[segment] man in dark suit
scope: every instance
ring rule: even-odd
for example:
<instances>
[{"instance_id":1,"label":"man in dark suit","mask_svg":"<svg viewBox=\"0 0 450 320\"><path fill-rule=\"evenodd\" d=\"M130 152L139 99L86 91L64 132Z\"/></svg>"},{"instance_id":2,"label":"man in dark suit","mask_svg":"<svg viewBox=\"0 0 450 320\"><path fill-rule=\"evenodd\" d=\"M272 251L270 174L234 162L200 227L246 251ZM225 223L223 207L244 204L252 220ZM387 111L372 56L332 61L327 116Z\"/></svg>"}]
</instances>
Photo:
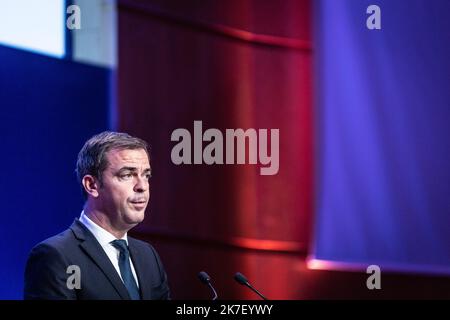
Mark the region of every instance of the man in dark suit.
<instances>
[{"instance_id":1,"label":"man in dark suit","mask_svg":"<svg viewBox=\"0 0 450 320\"><path fill-rule=\"evenodd\" d=\"M147 142L124 133L104 132L88 140L79 153L76 172L86 200L81 217L75 220L68 230L46 240L34 247L28 258L25 274L24 299L31 299L170 299L170 292L166 274L158 254L152 246L144 242L127 236L127 232L143 220L150 194L149 181L151 174Z\"/></svg>"}]
</instances>

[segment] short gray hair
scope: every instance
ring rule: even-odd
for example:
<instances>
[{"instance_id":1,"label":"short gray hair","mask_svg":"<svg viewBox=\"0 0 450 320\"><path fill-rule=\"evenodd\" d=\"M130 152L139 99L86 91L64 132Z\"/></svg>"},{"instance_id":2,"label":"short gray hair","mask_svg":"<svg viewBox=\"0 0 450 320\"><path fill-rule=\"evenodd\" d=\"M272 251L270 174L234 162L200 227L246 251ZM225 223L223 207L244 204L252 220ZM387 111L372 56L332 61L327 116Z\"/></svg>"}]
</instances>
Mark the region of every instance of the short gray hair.
<instances>
[{"instance_id":1,"label":"short gray hair","mask_svg":"<svg viewBox=\"0 0 450 320\"><path fill-rule=\"evenodd\" d=\"M84 197L87 198L87 194L82 183L82 180L85 175L91 175L97 178L102 184L102 174L108 166L108 163L106 157L107 152L111 150L124 150L128 149L133 150L140 149L144 149L150 159L148 144L143 140L125 133L105 131L90 138L83 146L78 155L76 166L76 172L78 181L80 184Z\"/></svg>"}]
</instances>

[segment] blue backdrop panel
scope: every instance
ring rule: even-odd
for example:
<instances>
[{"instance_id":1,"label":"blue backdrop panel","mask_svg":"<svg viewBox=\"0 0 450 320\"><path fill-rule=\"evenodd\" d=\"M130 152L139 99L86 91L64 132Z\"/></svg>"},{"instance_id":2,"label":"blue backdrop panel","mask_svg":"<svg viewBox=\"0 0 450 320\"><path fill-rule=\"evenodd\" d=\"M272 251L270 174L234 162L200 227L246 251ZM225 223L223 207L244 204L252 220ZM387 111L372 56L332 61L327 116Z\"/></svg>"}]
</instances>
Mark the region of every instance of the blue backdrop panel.
<instances>
[{"instance_id":1,"label":"blue backdrop panel","mask_svg":"<svg viewBox=\"0 0 450 320\"><path fill-rule=\"evenodd\" d=\"M374 1L334 0L321 0L316 7L316 39L318 76L317 109L318 156L317 171L317 207L315 257L319 259L370 264L374 263L392 269L444 273L450 273L450 58L450 0L419 0L403 1L379 0L374 2L381 8L381 30L368 30L366 26L366 10Z\"/></svg>"},{"instance_id":2,"label":"blue backdrop panel","mask_svg":"<svg viewBox=\"0 0 450 320\"><path fill-rule=\"evenodd\" d=\"M0 243L0 299L20 299L22 295L24 266L30 249L38 242L68 227L81 210L83 201L74 173L77 154L86 139L92 135L107 128L108 123L109 87L110 70L57 59L0 46L0 132L1 146L0 167L2 171L0 182L1 223L0 232L2 239Z\"/></svg>"}]
</instances>

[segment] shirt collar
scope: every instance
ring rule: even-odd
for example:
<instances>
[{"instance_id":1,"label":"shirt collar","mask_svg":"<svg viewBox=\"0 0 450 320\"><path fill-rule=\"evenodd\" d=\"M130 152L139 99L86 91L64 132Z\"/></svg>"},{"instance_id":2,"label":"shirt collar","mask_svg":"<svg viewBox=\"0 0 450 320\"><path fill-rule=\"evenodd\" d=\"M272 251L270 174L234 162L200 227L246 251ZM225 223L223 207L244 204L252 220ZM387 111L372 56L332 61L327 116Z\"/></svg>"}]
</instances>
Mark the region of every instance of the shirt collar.
<instances>
[{"instance_id":1,"label":"shirt collar","mask_svg":"<svg viewBox=\"0 0 450 320\"><path fill-rule=\"evenodd\" d=\"M116 237L104 229L94 222L85 214L83 210L79 219L79 221L85 225L88 229L95 237L102 247L106 245L110 245L111 242L118 239ZM121 239L125 240L128 246L127 234L125 234Z\"/></svg>"}]
</instances>

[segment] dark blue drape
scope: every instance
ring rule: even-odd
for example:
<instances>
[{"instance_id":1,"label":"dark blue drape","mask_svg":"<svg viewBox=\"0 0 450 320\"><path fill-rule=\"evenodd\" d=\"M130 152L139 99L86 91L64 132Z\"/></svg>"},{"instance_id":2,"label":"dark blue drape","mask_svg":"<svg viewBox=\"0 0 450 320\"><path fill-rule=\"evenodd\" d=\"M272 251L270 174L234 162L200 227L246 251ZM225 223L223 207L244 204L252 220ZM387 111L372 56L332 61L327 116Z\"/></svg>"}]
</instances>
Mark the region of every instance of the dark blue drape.
<instances>
[{"instance_id":1,"label":"dark blue drape","mask_svg":"<svg viewBox=\"0 0 450 320\"><path fill-rule=\"evenodd\" d=\"M315 246L315 258L334 261L380 265L386 269L450 273L450 18L450 0L375 1L323 0L316 3L315 24L316 28L317 106L316 111L318 155L317 170ZM366 26L366 7L376 3L381 9L381 30L368 30Z\"/></svg>"}]
</instances>

